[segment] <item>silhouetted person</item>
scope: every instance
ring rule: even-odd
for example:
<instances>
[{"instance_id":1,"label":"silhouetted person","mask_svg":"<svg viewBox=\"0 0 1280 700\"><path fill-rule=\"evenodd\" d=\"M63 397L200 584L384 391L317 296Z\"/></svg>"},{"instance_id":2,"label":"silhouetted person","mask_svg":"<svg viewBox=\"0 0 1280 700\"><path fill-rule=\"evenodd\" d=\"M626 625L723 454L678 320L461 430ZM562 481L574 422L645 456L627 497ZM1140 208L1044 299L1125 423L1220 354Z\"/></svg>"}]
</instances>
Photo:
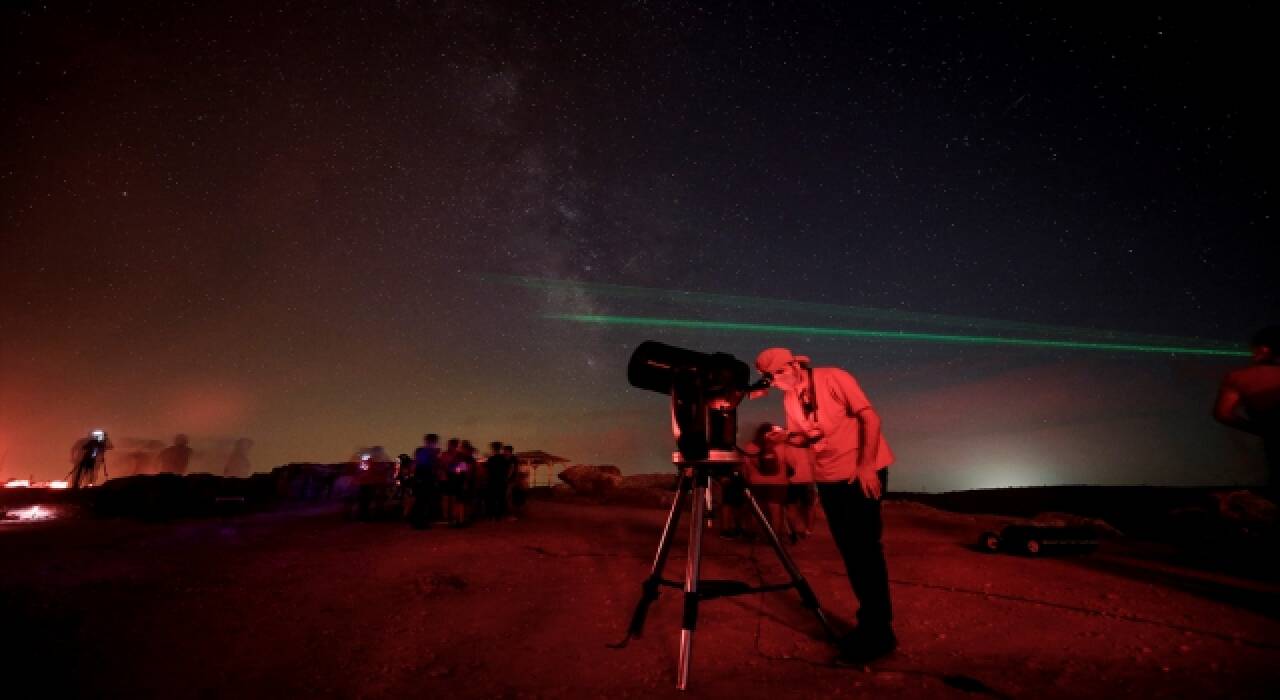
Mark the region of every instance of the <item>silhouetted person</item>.
<instances>
[{"instance_id":1,"label":"silhouetted person","mask_svg":"<svg viewBox=\"0 0 1280 700\"><path fill-rule=\"evenodd\" d=\"M853 376L840 368L810 368L807 358L794 356L787 348L770 348L760 353L756 360L757 369L772 380L772 387L782 390L788 433L784 434L788 444L810 449L814 476L831 533L842 558L853 591L858 600L857 627L840 645L840 662L860 664L888 655L896 648L887 568L882 545L881 496L887 484L888 468L895 459L881 431L881 420Z\"/></svg>"},{"instance_id":2,"label":"silhouetted person","mask_svg":"<svg viewBox=\"0 0 1280 700\"><path fill-rule=\"evenodd\" d=\"M97 469L101 467L104 482L108 477L105 456L105 451L114 448L105 432L101 430L93 430L88 437L79 439L72 447L71 458L73 465L69 480L69 486L73 489L94 485L97 480Z\"/></svg>"},{"instance_id":3,"label":"silhouetted person","mask_svg":"<svg viewBox=\"0 0 1280 700\"><path fill-rule=\"evenodd\" d=\"M451 525L459 528L468 524L472 505L476 492L476 482L477 462L475 458L475 447L467 440L462 440L449 468L449 489L452 499L449 511Z\"/></svg>"},{"instance_id":4,"label":"silhouetted person","mask_svg":"<svg viewBox=\"0 0 1280 700\"><path fill-rule=\"evenodd\" d=\"M140 475L151 474L155 472L159 452L166 446L160 440L133 439L134 448L125 455L130 466L130 475Z\"/></svg>"},{"instance_id":5,"label":"silhouetted person","mask_svg":"<svg viewBox=\"0 0 1280 700\"><path fill-rule=\"evenodd\" d=\"M505 520L516 521L515 493L519 485L519 461L514 452L514 446L505 443L502 447L502 454L507 463L508 472L506 482L503 491Z\"/></svg>"},{"instance_id":6,"label":"silhouetted person","mask_svg":"<svg viewBox=\"0 0 1280 700\"><path fill-rule=\"evenodd\" d=\"M509 459L512 469L509 480L510 486L510 511L513 519L515 514L522 513L527 502L528 492L530 485L530 466L526 463L522 463L520 459L515 453L513 445L503 445L503 454Z\"/></svg>"},{"instance_id":7,"label":"silhouetted person","mask_svg":"<svg viewBox=\"0 0 1280 700\"><path fill-rule=\"evenodd\" d=\"M503 446L501 442L491 442L490 447L491 452L486 461L487 480L487 516L497 519L507 516L508 495L512 466L509 460L502 452Z\"/></svg>"},{"instance_id":8,"label":"silhouetted person","mask_svg":"<svg viewBox=\"0 0 1280 700\"><path fill-rule=\"evenodd\" d=\"M787 476L781 459L779 447L785 437L785 430L766 421L760 424L753 433L752 440L741 448L744 458L741 473L752 494L756 498L770 525L778 536L785 536L784 510L787 492ZM745 498L738 505L745 503Z\"/></svg>"},{"instance_id":9,"label":"silhouetted person","mask_svg":"<svg viewBox=\"0 0 1280 700\"><path fill-rule=\"evenodd\" d=\"M475 457L475 468L472 474L471 492L468 504L469 510L469 520L477 519L489 516L489 490L488 463L486 458L479 457L477 448L472 447L472 453Z\"/></svg>"},{"instance_id":10,"label":"silhouetted person","mask_svg":"<svg viewBox=\"0 0 1280 700\"><path fill-rule=\"evenodd\" d=\"M440 495L436 473L441 452L439 445L439 436L433 433L424 435L424 443L415 450L413 460L414 464L411 488L413 495L413 503L408 516L412 526L417 529L425 529L429 527L439 508Z\"/></svg>"},{"instance_id":11,"label":"silhouetted person","mask_svg":"<svg viewBox=\"0 0 1280 700\"><path fill-rule=\"evenodd\" d=\"M448 524L452 514L454 496L451 491L450 468L454 463L460 451L462 439L454 437L449 439L446 444L446 448L438 455L434 471L436 479L436 492L439 497L438 516L437 523Z\"/></svg>"},{"instance_id":12,"label":"silhouetted person","mask_svg":"<svg viewBox=\"0 0 1280 700\"><path fill-rule=\"evenodd\" d=\"M1261 436L1268 469L1268 490L1273 498L1280 487L1280 326L1270 326L1257 332L1251 339L1252 365L1229 372L1221 383L1213 413L1215 419L1228 426Z\"/></svg>"},{"instance_id":13,"label":"silhouetted person","mask_svg":"<svg viewBox=\"0 0 1280 700\"><path fill-rule=\"evenodd\" d=\"M355 483L357 487L357 515L360 520L371 520L377 515L382 515L391 490L394 484L395 467L397 463L382 446L375 446L356 454L354 461Z\"/></svg>"},{"instance_id":14,"label":"silhouetted person","mask_svg":"<svg viewBox=\"0 0 1280 700\"><path fill-rule=\"evenodd\" d=\"M224 476L233 477L241 477L248 476L251 471L251 466L247 452L253 446L253 441L247 438L240 438L235 443L233 449L226 462L224 469Z\"/></svg>"},{"instance_id":15,"label":"silhouetted person","mask_svg":"<svg viewBox=\"0 0 1280 700\"><path fill-rule=\"evenodd\" d=\"M791 542L795 544L811 535L816 519L816 510L817 492L813 477L812 458L808 449L787 444L785 441L778 445L779 458L786 472L788 480L786 508L786 514Z\"/></svg>"},{"instance_id":16,"label":"silhouetted person","mask_svg":"<svg viewBox=\"0 0 1280 700\"><path fill-rule=\"evenodd\" d=\"M193 450L188 445L188 437L184 434L177 434L174 439L174 444L162 450L159 456L162 471L181 475L186 473Z\"/></svg>"},{"instance_id":17,"label":"silhouetted person","mask_svg":"<svg viewBox=\"0 0 1280 700\"><path fill-rule=\"evenodd\" d=\"M744 461L743 468L733 470L726 474L718 474L713 481L713 487L719 491L716 509L720 537L727 539L736 539L745 533L743 526L747 513L745 496L747 483L745 472L746 466Z\"/></svg>"}]
</instances>

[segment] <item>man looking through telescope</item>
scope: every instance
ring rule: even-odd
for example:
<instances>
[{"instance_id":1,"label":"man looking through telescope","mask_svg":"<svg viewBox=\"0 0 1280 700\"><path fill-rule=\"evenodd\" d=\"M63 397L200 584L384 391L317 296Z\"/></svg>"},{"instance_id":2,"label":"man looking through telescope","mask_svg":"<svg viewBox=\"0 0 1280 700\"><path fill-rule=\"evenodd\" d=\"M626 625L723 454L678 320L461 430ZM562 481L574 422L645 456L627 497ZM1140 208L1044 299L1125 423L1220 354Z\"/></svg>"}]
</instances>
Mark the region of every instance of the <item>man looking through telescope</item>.
<instances>
[{"instance_id":1,"label":"man looking through telescope","mask_svg":"<svg viewBox=\"0 0 1280 700\"><path fill-rule=\"evenodd\" d=\"M757 355L756 367L783 395L788 444L810 449L814 476L832 537L842 557L853 592L859 601L856 629L840 642L840 661L859 665L884 656L896 649L886 565L881 540L882 533L881 500L893 455L881 431L881 420L853 376L840 368L810 368L808 357L796 356L786 348L770 348Z\"/></svg>"}]
</instances>

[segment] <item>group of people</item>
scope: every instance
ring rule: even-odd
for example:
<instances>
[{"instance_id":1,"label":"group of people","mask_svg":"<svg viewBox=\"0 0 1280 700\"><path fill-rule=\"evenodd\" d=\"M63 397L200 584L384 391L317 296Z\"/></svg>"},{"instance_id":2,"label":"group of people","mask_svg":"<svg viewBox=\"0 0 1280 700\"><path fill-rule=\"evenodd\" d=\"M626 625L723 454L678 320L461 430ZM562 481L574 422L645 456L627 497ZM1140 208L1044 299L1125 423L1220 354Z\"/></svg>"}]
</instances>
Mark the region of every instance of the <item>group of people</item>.
<instances>
[{"instance_id":1,"label":"group of people","mask_svg":"<svg viewBox=\"0 0 1280 700\"><path fill-rule=\"evenodd\" d=\"M481 456L470 441L451 437L442 449L438 434L428 433L412 455L403 452L396 460L383 459L373 451L361 453L354 462L357 514L362 519L369 519L380 506L392 501L398 503L399 513L414 527L422 530L438 524L462 527L478 518L513 519L524 506L529 485L528 473L522 470L512 445L495 442L489 443L489 454Z\"/></svg>"},{"instance_id":2,"label":"group of people","mask_svg":"<svg viewBox=\"0 0 1280 700\"><path fill-rule=\"evenodd\" d=\"M185 475L188 471L194 451L186 434L177 434L169 446L158 440L125 440L135 444L125 455L125 474L132 475L163 473ZM67 478L68 486L75 489L93 486L108 479L110 475L107 468L106 452L115 448L104 430L92 430L88 436L78 439L72 446L70 459L72 466ZM252 471L248 453L254 442L248 438L239 438L234 443L224 463L222 476L235 477L247 477Z\"/></svg>"}]
</instances>

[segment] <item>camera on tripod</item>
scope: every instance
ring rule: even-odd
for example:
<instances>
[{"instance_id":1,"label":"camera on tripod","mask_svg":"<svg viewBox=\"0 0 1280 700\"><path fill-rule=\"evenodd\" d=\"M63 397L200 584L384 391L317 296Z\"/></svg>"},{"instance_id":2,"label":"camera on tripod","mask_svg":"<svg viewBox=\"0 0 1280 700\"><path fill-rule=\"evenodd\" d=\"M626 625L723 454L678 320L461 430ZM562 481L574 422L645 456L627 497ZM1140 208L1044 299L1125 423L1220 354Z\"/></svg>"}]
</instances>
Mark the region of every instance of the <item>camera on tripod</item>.
<instances>
[{"instance_id":1,"label":"camera on tripod","mask_svg":"<svg viewBox=\"0 0 1280 700\"><path fill-rule=\"evenodd\" d=\"M671 407L679 461L737 461L737 407L749 393L769 388L770 380L767 375L757 383L750 383L750 369L747 364L726 353L702 353L653 341L645 341L634 351L628 365L628 381L635 387L672 396Z\"/></svg>"}]
</instances>

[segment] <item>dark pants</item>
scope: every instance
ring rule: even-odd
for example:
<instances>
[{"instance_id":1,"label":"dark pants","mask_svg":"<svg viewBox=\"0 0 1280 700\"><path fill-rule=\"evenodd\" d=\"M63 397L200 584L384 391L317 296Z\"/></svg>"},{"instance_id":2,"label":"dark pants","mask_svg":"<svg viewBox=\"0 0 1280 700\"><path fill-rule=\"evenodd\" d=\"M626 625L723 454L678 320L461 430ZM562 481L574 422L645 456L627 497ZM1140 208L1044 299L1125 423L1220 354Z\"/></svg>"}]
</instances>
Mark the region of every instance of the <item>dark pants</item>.
<instances>
[{"instance_id":1,"label":"dark pants","mask_svg":"<svg viewBox=\"0 0 1280 700\"><path fill-rule=\"evenodd\" d=\"M96 461L90 460L81 460L77 465L73 473L70 486L73 489L90 486L96 481Z\"/></svg>"},{"instance_id":2,"label":"dark pants","mask_svg":"<svg viewBox=\"0 0 1280 700\"><path fill-rule=\"evenodd\" d=\"M411 482L414 500L409 516L410 525L418 529L424 529L430 527L432 519L436 517L435 512L438 508L439 496L435 488L435 481L433 477L428 479L416 479Z\"/></svg>"},{"instance_id":3,"label":"dark pants","mask_svg":"<svg viewBox=\"0 0 1280 700\"><path fill-rule=\"evenodd\" d=\"M892 616L887 569L881 541L883 527L880 500L867 498L863 493L860 484L852 482L817 483L821 501L833 539L842 557L853 591L859 602L857 617L859 628L870 631L886 630L891 626ZM878 472L883 494L887 484L887 468Z\"/></svg>"},{"instance_id":4,"label":"dark pants","mask_svg":"<svg viewBox=\"0 0 1280 700\"><path fill-rule=\"evenodd\" d=\"M506 515L507 505L507 486L505 482L490 483L488 487L487 497L488 501L487 510L487 514L493 518L499 518Z\"/></svg>"},{"instance_id":5,"label":"dark pants","mask_svg":"<svg viewBox=\"0 0 1280 700\"><path fill-rule=\"evenodd\" d=\"M376 494L377 487L370 484L360 484L357 490L357 502L358 518L361 520L370 520L372 515L372 507Z\"/></svg>"}]
</instances>

